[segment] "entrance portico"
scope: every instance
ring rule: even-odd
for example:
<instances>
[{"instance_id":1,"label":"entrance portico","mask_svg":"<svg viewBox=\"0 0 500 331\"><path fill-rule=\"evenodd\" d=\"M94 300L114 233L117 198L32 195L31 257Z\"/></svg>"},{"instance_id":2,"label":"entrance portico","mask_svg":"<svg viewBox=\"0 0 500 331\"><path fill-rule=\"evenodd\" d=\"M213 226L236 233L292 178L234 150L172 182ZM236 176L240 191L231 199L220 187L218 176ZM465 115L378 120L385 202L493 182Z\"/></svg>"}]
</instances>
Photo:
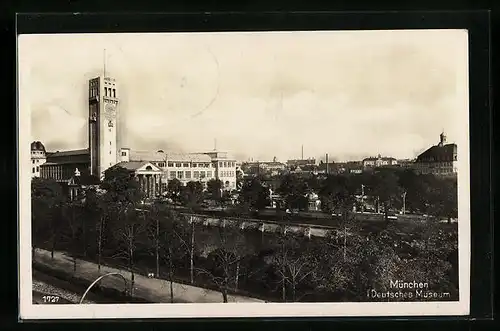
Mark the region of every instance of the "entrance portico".
<instances>
[{"instance_id":1,"label":"entrance portico","mask_svg":"<svg viewBox=\"0 0 500 331\"><path fill-rule=\"evenodd\" d=\"M138 180L140 184L141 188L147 198L152 198L162 194L162 170L150 163L146 163L135 171L135 176Z\"/></svg>"}]
</instances>

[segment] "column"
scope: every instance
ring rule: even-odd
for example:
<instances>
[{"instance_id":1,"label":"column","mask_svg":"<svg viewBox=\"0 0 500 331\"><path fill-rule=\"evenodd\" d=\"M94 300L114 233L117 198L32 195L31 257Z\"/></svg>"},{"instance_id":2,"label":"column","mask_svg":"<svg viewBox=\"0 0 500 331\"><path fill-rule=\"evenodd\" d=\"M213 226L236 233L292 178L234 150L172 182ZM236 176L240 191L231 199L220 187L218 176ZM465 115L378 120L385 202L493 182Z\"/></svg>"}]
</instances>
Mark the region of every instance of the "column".
<instances>
[{"instance_id":1,"label":"column","mask_svg":"<svg viewBox=\"0 0 500 331\"><path fill-rule=\"evenodd\" d=\"M145 179L144 175L139 175L140 188L142 193L146 192L145 191Z\"/></svg>"},{"instance_id":2,"label":"column","mask_svg":"<svg viewBox=\"0 0 500 331\"><path fill-rule=\"evenodd\" d=\"M162 195L162 177L161 173L158 177L158 182L159 194Z\"/></svg>"},{"instance_id":3,"label":"column","mask_svg":"<svg viewBox=\"0 0 500 331\"><path fill-rule=\"evenodd\" d=\"M152 195L153 199L156 195L156 189L157 179L156 175L152 175L152 193L153 191Z\"/></svg>"}]
</instances>

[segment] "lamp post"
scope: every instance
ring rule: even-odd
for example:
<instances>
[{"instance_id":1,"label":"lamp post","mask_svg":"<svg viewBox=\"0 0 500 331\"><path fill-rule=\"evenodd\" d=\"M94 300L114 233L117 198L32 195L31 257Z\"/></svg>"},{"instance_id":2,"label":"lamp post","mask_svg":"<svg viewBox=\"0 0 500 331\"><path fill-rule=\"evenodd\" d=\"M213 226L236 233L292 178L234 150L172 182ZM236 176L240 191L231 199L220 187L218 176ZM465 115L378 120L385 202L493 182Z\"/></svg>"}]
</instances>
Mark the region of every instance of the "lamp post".
<instances>
[{"instance_id":1,"label":"lamp post","mask_svg":"<svg viewBox=\"0 0 500 331\"><path fill-rule=\"evenodd\" d=\"M82 296L79 302L79 304L82 304L87 294L94 285L102 279L109 276L117 276L121 278L124 282L125 287L124 292L126 295L127 291L127 279L121 274L116 272L112 272L103 275L97 278L87 289Z\"/></svg>"}]
</instances>

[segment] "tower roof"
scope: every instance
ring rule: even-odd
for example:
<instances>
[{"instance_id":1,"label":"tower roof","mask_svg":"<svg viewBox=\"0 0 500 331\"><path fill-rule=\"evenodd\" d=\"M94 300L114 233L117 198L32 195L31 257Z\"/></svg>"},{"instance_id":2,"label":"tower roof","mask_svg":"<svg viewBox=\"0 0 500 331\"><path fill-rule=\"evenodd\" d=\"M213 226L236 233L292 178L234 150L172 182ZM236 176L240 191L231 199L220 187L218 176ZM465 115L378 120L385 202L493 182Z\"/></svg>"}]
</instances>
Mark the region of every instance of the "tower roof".
<instances>
[{"instance_id":1,"label":"tower roof","mask_svg":"<svg viewBox=\"0 0 500 331\"><path fill-rule=\"evenodd\" d=\"M44 145L39 141L35 141L31 143L31 151L41 151L45 152L46 151Z\"/></svg>"}]
</instances>

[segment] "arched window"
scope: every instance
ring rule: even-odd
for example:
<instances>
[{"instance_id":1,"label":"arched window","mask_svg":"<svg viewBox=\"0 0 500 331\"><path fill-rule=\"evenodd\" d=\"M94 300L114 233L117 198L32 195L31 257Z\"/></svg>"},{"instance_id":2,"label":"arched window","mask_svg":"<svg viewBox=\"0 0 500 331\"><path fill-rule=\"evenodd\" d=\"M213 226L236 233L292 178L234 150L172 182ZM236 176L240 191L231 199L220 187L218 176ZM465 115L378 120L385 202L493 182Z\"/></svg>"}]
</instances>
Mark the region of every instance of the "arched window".
<instances>
[{"instance_id":1,"label":"arched window","mask_svg":"<svg viewBox=\"0 0 500 331\"><path fill-rule=\"evenodd\" d=\"M146 168L146 170L153 170L151 166L148 165Z\"/></svg>"}]
</instances>

